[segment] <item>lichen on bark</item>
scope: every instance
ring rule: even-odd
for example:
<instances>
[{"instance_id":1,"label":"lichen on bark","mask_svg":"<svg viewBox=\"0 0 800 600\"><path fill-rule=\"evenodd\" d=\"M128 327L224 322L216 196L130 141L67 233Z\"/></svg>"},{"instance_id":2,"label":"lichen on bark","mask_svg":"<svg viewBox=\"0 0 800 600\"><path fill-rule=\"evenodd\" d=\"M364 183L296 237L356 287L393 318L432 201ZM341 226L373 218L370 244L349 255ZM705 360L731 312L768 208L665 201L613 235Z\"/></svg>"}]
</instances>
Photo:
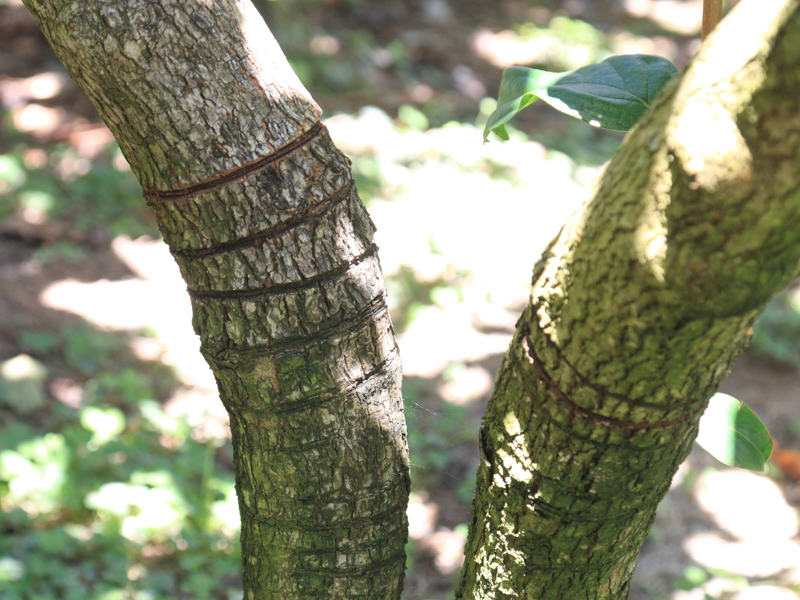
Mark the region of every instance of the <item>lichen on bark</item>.
<instances>
[{"instance_id":1,"label":"lichen on bark","mask_svg":"<svg viewBox=\"0 0 800 600\"><path fill-rule=\"evenodd\" d=\"M155 211L160 229L186 280L193 307L192 321L230 417L241 516L245 599L399 598L404 570L409 480L406 434L400 390L401 364L386 305L385 288L373 238L374 227L357 195L347 159L336 149L320 120L320 110L294 75L261 18L249 2L230 0L211 2L100 0L89 2L27 0L28 5L63 64L93 102L115 136Z\"/></svg>"},{"instance_id":2,"label":"lichen on bark","mask_svg":"<svg viewBox=\"0 0 800 600\"><path fill-rule=\"evenodd\" d=\"M783 99L800 95L797 46L800 17L796 2L763 3L744 1L703 48L685 76L673 82L628 137L607 168L592 198L575 214L545 252L534 271L532 293L503 364L481 430L481 463L458 599L617 600L626 599L635 560L674 472L690 450L704 407L749 339L750 331L768 299L800 272L800 118L781 110ZM764 141L773 136L781 141L781 149Z\"/></svg>"}]
</instances>

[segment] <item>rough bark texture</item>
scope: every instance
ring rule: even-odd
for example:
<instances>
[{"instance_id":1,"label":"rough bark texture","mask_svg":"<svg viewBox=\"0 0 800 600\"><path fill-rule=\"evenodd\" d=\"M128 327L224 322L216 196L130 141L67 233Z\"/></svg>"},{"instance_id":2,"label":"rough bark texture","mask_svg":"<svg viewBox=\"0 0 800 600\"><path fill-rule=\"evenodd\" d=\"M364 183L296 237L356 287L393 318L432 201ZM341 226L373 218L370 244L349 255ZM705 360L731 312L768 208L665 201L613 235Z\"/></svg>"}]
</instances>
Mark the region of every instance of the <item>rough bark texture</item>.
<instances>
[{"instance_id":1,"label":"rough bark texture","mask_svg":"<svg viewBox=\"0 0 800 600\"><path fill-rule=\"evenodd\" d=\"M800 117L796 108L800 90L800 15L795 2L745 0L709 41L681 81L676 80L646 119L631 133L607 169L593 198L573 217L546 251L534 272L532 295L503 364L481 431L482 457L459 599L606 600L626 598L636 557L675 471L692 447L700 414L745 344L766 301L797 274L800 263Z\"/></svg>"},{"instance_id":2,"label":"rough bark texture","mask_svg":"<svg viewBox=\"0 0 800 600\"><path fill-rule=\"evenodd\" d=\"M356 193L347 160L334 146L319 120L320 112L290 69L267 28L248 1L186 2L182 0L25 0L58 55L111 128L156 213L161 231L185 277L193 305L193 323L231 419L237 487L241 514L245 599L338 598L399 598L405 564L406 508L409 486L405 427L400 392L400 362L385 302L384 284L372 236L375 229Z\"/></svg>"}]
</instances>

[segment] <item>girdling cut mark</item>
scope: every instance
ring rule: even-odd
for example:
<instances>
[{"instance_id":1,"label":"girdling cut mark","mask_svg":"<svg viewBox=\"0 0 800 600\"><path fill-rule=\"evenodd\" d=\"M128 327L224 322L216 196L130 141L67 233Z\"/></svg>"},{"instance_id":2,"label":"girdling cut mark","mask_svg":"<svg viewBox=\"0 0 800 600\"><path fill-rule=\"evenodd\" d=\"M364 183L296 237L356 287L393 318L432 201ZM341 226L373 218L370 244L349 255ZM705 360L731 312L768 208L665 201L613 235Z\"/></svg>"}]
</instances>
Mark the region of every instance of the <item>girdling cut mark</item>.
<instances>
[{"instance_id":1,"label":"girdling cut mark","mask_svg":"<svg viewBox=\"0 0 800 600\"><path fill-rule=\"evenodd\" d=\"M353 401L362 390L374 379L385 375L399 367L398 363L399 355L396 351L385 356L382 360L361 376L352 380L345 385L338 385L322 391L314 395L301 400L284 402L282 398L272 407L262 409L263 413L270 416L274 414L282 416L313 410L330 402L343 400Z\"/></svg>"},{"instance_id":2,"label":"girdling cut mark","mask_svg":"<svg viewBox=\"0 0 800 600\"><path fill-rule=\"evenodd\" d=\"M144 196L147 203L151 205L171 200L185 202L200 193L217 190L229 183L242 180L272 163L288 155L313 140L323 131L324 127L318 120L311 128L281 148L265 156L189 186L176 188L169 190L145 189Z\"/></svg>"},{"instance_id":3,"label":"girdling cut mark","mask_svg":"<svg viewBox=\"0 0 800 600\"><path fill-rule=\"evenodd\" d=\"M268 347L252 347L251 352L266 351L276 359L280 359L290 355L299 354L306 355L311 345L321 345L341 336L359 331L388 316L389 311L385 296L381 295L375 298L361 309L333 326L313 334L308 334L300 338L290 338L274 342Z\"/></svg>"},{"instance_id":4,"label":"girdling cut mark","mask_svg":"<svg viewBox=\"0 0 800 600\"><path fill-rule=\"evenodd\" d=\"M202 258L212 255L249 247L284 234L290 230L308 222L315 220L336 207L347 199L354 188L354 182L349 178L348 183L330 197L321 202L311 205L305 210L268 228L238 239L227 242L219 243L212 247L199 249L179 249L173 250L173 255L177 258L185 258L189 259Z\"/></svg>"},{"instance_id":5,"label":"girdling cut mark","mask_svg":"<svg viewBox=\"0 0 800 600\"><path fill-rule=\"evenodd\" d=\"M305 278L300 281L264 286L257 289L239 290L200 290L188 288L189 297L199 299L206 298L211 299L265 301L269 298L290 293L296 293L318 285L322 285L346 274L355 266L366 260L377 256L377 245L372 243L363 253L351 260L323 273L310 277Z\"/></svg>"},{"instance_id":6,"label":"girdling cut mark","mask_svg":"<svg viewBox=\"0 0 800 600\"><path fill-rule=\"evenodd\" d=\"M227 348L219 352L208 351L201 343L201 351L206 358L223 367L229 364L237 364L240 358L233 358L233 354L255 358L271 357L277 360L288 356L297 355L307 356L311 347L319 347L333 339L354 333L388 317L389 310L387 305L385 296L378 296L356 312L331 326L311 334L303 332L295 336L274 341L259 345L254 345L235 349Z\"/></svg>"},{"instance_id":7,"label":"girdling cut mark","mask_svg":"<svg viewBox=\"0 0 800 600\"><path fill-rule=\"evenodd\" d=\"M239 505L243 511L247 513L250 519L266 526L281 530L290 529L295 529L310 533L315 532L335 531L345 529L356 529L384 523L400 515L405 511L404 507L392 508L377 514L361 517L353 517L341 523L327 523L323 525L317 525L308 522L306 518L296 522L284 518L278 519L272 519L244 504Z\"/></svg>"},{"instance_id":8,"label":"girdling cut mark","mask_svg":"<svg viewBox=\"0 0 800 600\"><path fill-rule=\"evenodd\" d=\"M653 422L645 421L637 422L620 419L598 413L580 406L573 402L569 397L556 383L545 369L544 364L535 353L530 336L530 331L525 331L523 337L523 346L538 379L569 412L572 418L579 417L610 428L631 431L648 431L668 428L684 424L696 416L691 414L679 419L664 420ZM572 366L566 363L574 371L581 381L585 383L585 377ZM630 399L626 399L629 404L636 404Z\"/></svg>"}]
</instances>

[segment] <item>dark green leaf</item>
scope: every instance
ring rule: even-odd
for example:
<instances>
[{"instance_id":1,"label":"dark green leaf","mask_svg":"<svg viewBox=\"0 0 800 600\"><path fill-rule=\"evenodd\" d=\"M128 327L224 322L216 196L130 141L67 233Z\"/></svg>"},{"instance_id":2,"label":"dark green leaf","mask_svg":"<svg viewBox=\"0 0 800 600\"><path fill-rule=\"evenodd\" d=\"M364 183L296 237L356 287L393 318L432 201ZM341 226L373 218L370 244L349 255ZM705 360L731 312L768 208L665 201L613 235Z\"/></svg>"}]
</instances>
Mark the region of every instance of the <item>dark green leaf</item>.
<instances>
[{"instance_id":1,"label":"dark green leaf","mask_svg":"<svg viewBox=\"0 0 800 600\"><path fill-rule=\"evenodd\" d=\"M766 427L749 407L729 395L718 393L709 400L709 405L700 421L700 429L696 442L721 462L727 465L757 471L762 471L772 452L772 439Z\"/></svg>"},{"instance_id":2,"label":"dark green leaf","mask_svg":"<svg viewBox=\"0 0 800 600\"><path fill-rule=\"evenodd\" d=\"M647 110L658 93L668 81L679 73L675 65L665 58L647 55L623 55L611 57L601 62L563 73L555 73L524 67L512 67L504 71L498 96L498 107L489 117L484 133L484 140L493 131L503 139L509 139L504 124L517 113L540 98L559 110L598 127L626 131L630 129Z\"/></svg>"}]
</instances>

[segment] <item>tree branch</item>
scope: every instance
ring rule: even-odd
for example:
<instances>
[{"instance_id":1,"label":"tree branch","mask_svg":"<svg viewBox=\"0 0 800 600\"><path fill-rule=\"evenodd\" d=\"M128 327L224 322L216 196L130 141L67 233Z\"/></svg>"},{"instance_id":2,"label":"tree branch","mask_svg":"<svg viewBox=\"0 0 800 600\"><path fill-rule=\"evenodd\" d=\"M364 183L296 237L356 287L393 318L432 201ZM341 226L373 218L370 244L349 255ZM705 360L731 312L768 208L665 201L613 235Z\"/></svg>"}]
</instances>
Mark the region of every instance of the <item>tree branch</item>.
<instances>
[{"instance_id":1,"label":"tree branch","mask_svg":"<svg viewBox=\"0 0 800 600\"><path fill-rule=\"evenodd\" d=\"M625 599L636 557L673 475L690 450L705 405L747 342L753 325L768 299L799 273L800 263L800 125L795 99L800 96L799 13L796 1L766 4L745 0L720 28L680 80L675 80L631 133L608 166L594 196L579 210L547 249L534 271L532 294L505 359L481 432L482 457L459 598L560 600L564 598Z\"/></svg>"}]
</instances>

